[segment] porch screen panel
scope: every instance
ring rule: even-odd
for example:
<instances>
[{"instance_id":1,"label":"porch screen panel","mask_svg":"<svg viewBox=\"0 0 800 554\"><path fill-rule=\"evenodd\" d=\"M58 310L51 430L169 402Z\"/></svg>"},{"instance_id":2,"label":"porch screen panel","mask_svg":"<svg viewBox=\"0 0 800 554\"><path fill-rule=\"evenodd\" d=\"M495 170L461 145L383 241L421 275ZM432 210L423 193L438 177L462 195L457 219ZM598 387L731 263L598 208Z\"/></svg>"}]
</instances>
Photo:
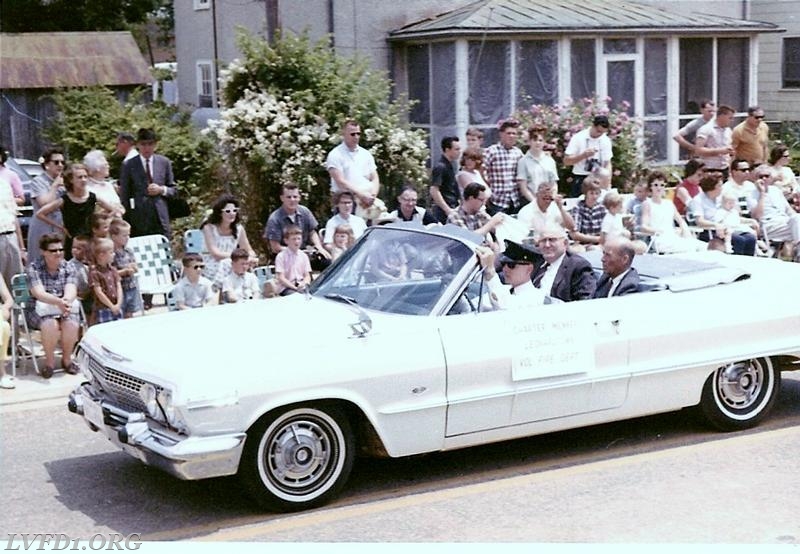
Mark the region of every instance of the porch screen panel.
<instances>
[{"instance_id":1,"label":"porch screen panel","mask_svg":"<svg viewBox=\"0 0 800 554\"><path fill-rule=\"evenodd\" d=\"M645 44L645 102L644 111L645 115L665 115L667 102L667 44L665 39L646 39Z\"/></svg>"},{"instance_id":2,"label":"porch screen panel","mask_svg":"<svg viewBox=\"0 0 800 554\"><path fill-rule=\"evenodd\" d=\"M596 82L595 43L594 39L579 39L571 41L571 95L573 99L579 99L589 97L593 97L597 89Z\"/></svg>"},{"instance_id":3,"label":"porch screen panel","mask_svg":"<svg viewBox=\"0 0 800 554\"><path fill-rule=\"evenodd\" d=\"M645 153L648 160L657 163L663 162L667 160L667 136L666 121L662 120L660 121L647 121L644 123L645 145Z\"/></svg>"},{"instance_id":4,"label":"porch screen panel","mask_svg":"<svg viewBox=\"0 0 800 554\"><path fill-rule=\"evenodd\" d=\"M713 39L699 38L681 38L680 43L680 114L699 114L700 110L699 105L702 99L713 99L712 93L713 57Z\"/></svg>"},{"instance_id":5,"label":"porch screen panel","mask_svg":"<svg viewBox=\"0 0 800 554\"><path fill-rule=\"evenodd\" d=\"M728 104L737 111L746 111L749 103L748 91L749 87L749 38L719 38L718 43L718 96L720 104Z\"/></svg>"},{"instance_id":6,"label":"porch screen panel","mask_svg":"<svg viewBox=\"0 0 800 554\"><path fill-rule=\"evenodd\" d=\"M432 102L432 118L434 126L455 125L455 48L454 43L432 43L431 51L432 86L431 90Z\"/></svg>"},{"instance_id":7,"label":"porch screen panel","mask_svg":"<svg viewBox=\"0 0 800 554\"><path fill-rule=\"evenodd\" d=\"M500 119L507 117L511 113L510 98L510 43L493 41L469 42L469 112L470 124L476 125L485 124L494 124Z\"/></svg>"},{"instance_id":8,"label":"porch screen panel","mask_svg":"<svg viewBox=\"0 0 800 554\"><path fill-rule=\"evenodd\" d=\"M552 105L558 103L558 57L557 42L549 40L540 40L536 41L520 41L517 59L517 75L518 107L528 108L530 103L537 104Z\"/></svg>"},{"instance_id":9,"label":"porch screen panel","mask_svg":"<svg viewBox=\"0 0 800 554\"><path fill-rule=\"evenodd\" d=\"M409 99L417 101L410 111L409 117L411 122L426 125L430 125L430 107L429 50L428 45L409 45L407 49L407 70Z\"/></svg>"},{"instance_id":10,"label":"porch screen panel","mask_svg":"<svg viewBox=\"0 0 800 554\"><path fill-rule=\"evenodd\" d=\"M610 105L617 106L622 102L627 101L630 105L628 114L634 114L636 109L635 100L635 61L613 61L607 63L608 77L607 91L612 100Z\"/></svg>"}]
</instances>

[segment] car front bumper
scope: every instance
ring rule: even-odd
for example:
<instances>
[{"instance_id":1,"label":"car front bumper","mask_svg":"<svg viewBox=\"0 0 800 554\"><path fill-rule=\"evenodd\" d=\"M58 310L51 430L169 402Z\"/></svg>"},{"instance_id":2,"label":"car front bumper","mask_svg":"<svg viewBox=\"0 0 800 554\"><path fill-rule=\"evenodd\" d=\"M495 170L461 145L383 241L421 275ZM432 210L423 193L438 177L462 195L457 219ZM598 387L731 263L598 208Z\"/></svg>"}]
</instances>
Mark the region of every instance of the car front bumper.
<instances>
[{"instance_id":1,"label":"car front bumper","mask_svg":"<svg viewBox=\"0 0 800 554\"><path fill-rule=\"evenodd\" d=\"M156 467L181 479L192 480L231 475L237 472L246 437L246 433L234 433L200 437L181 435L159 427L142 413L137 412L131 413L109 404L98 397L89 383L83 383L69 395L68 410L82 416L92 430L103 432L117 447L148 465Z\"/></svg>"}]
</instances>

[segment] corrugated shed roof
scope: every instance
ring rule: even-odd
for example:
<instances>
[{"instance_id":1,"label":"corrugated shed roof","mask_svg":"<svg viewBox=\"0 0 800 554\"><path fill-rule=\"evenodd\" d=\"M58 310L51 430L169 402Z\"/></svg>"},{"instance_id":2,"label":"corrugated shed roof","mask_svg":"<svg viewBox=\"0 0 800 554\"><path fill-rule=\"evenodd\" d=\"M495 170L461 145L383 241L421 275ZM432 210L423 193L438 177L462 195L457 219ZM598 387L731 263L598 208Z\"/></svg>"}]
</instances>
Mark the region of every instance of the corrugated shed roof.
<instances>
[{"instance_id":1,"label":"corrugated shed roof","mask_svg":"<svg viewBox=\"0 0 800 554\"><path fill-rule=\"evenodd\" d=\"M694 33L773 32L782 30L776 25L769 23L690 13L675 13L655 6L612 0L481 0L461 8L424 20L407 25L390 33L390 40L443 36L486 34L587 33L626 31L693 34Z\"/></svg>"},{"instance_id":2,"label":"corrugated shed roof","mask_svg":"<svg viewBox=\"0 0 800 554\"><path fill-rule=\"evenodd\" d=\"M102 85L114 86L143 84L153 81L148 65L129 31L112 32L58 33L38 33L0 34L0 89L26 89Z\"/></svg>"}]
</instances>

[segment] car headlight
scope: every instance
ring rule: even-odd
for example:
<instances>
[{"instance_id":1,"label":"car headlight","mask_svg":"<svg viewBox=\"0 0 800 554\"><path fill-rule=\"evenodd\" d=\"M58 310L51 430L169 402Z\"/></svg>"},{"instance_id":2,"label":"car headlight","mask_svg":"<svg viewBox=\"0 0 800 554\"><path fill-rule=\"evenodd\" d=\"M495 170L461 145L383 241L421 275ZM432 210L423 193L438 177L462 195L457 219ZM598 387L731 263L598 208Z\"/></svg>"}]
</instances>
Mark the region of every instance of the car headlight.
<instances>
[{"instance_id":1,"label":"car headlight","mask_svg":"<svg viewBox=\"0 0 800 554\"><path fill-rule=\"evenodd\" d=\"M94 381L94 375L91 371L89 367L89 356L83 349L79 349L75 357L75 362L79 368L84 378L90 383Z\"/></svg>"},{"instance_id":2,"label":"car headlight","mask_svg":"<svg viewBox=\"0 0 800 554\"><path fill-rule=\"evenodd\" d=\"M158 404L156 388L151 383L145 383L141 388L139 392L140 397L145 406L146 411L151 418L158 419L162 419Z\"/></svg>"},{"instance_id":3,"label":"car headlight","mask_svg":"<svg viewBox=\"0 0 800 554\"><path fill-rule=\"evenodd\" d=\"M173 402L171 391L163 389L158 394L157 399L162 409L167 421L171 425L175 425L177 420L176 413Z\"/></svg>"}]
</instances>

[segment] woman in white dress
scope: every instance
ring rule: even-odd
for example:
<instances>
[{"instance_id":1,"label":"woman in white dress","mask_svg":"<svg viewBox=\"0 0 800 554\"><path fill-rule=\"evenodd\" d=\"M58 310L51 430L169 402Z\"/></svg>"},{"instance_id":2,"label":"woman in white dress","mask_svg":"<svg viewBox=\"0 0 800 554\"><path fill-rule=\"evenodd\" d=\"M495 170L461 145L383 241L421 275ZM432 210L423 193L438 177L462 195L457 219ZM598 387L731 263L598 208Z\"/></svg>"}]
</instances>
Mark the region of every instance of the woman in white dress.
<instances>
[{"instance_id":1,"label":"woman in white dress","mask_svg":"<svg viewBox=\"0 0 800 554\"><path fill-rule=\"evenodd\" d=\"M694 238L686 223L677 210L672 201L665 198L666 177L661 171L654 171L648 178L648 188L651 196L642 204L642 220L641 231L651 235L654 242L655 251L662 254L680 253L705 250L708 245Z\"/></svg>"},{"instance_id":2,"label":"woman in white dress","mask_svg":"<svg viewBox=\"0 0 800 554\"><path fill-rule=\"evenodd\" d=\"M241 248L249 253L251 262L257 262L258 258L250 244L245 230L240 220L240 211L238 199L226 193L216 200L212 207L212 212L202 224L200 228L204 236L206 251L203 255L205 265L202 275L217 284L222 282L230 270L230 254L237 248ZM227 264L222 263L227 260Z\"/></svg>"}]
</instances>

